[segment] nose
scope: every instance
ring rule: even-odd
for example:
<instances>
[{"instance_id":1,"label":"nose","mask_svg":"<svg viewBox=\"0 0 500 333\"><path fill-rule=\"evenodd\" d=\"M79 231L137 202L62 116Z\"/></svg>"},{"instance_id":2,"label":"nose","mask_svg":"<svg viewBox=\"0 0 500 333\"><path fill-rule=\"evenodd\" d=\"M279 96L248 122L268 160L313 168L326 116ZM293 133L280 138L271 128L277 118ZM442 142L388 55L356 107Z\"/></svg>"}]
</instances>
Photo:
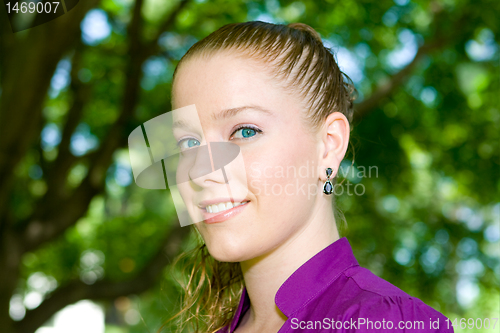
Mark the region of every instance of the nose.
<instances>
[{"instance_id":1,"label":"nose","mask_svg":"<svg viewBox=\"0 0 500 333\"><path fill-rule=\"evenodd\" d=\"M225 183L224 177L220 171L214 165L213 157L210 152L209 142L208 144L201 146L193 152L194 156L191 160L192 164L188 166L188 170L189 180L199 186L202 187L206 186L207 182L221 183L221 184Z\"/></svg>"},{"instance_id":2,"label":"nose","mask_svg":"<svg viewBox=\"0 0 500 333\"><path fill-rule=\"evenodd\" d=\"M201 187L207 186L208 182L222 184L226 184L230 181L229 176L225 169L225 167L237 157L240 151L239 146L230 142L209 142L208 144L186 151L189 156L186 156L189 162L182 166L188 171L189 182L190 181Z\"/></svg>"}]
</instances>

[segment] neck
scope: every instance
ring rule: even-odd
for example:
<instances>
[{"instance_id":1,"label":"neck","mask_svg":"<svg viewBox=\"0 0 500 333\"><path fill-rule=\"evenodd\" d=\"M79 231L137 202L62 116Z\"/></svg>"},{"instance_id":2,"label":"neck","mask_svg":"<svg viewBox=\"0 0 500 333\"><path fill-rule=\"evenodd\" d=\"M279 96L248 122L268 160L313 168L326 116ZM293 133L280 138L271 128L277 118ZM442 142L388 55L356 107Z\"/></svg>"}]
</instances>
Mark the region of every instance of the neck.
<instances>
[{"instance_id":1,"label":"neck","mask_svg":"<svg viewBox=\"0 0 500 333\"><path fill-rule=\"evenodd\" d=\"M275 295L282 284L303 264L327 246L339 239L334 217L330 201L325 201L322 208L314 211L316 212L296 235L272 251L262 256L240 263L247 291L251 305L240 324L265 331L270 327L281 327L287 318L275 304Z\"/></svg>"}]
</instances>

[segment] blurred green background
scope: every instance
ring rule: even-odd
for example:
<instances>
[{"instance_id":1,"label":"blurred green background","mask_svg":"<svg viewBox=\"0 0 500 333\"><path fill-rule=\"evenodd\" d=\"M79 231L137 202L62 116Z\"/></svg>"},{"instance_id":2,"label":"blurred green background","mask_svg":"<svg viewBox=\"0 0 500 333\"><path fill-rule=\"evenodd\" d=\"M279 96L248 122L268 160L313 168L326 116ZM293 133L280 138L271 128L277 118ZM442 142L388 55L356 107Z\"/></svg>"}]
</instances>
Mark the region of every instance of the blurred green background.
<instances>
[{"instance_id":1,"label":"blurred green background","mask_svg":"<svg viewBox=\"0 0 500 333\"><path fill-rule=\"evenodd\" d=\"M189 228L179 228L168 191L138 189L132 179L127 150L127 135L141 123L170 110L171 77L177 62L192 44L226 23L257 20L279 23L302 22L314 27L334 52L342 69L351 77L359 91L352 141L355 150L349 150L340 175L352 187L337 198L338 207L344 212L347 223L341 234L348 237L360 264L453 319L472 318L475 323L500 316L500 112L499 1L436 0L322 1L245 1L83 0L71 11L51 22L13 34L4 8L0 12L0 331L5 333L100 332L112 333L155 332L176 308L180 293L169 264L178 253L190 247ZM477 330L466 321L455 332L492 332L493 318L489 329ZM348 171L354 156L355 169ZM78 302L79 308L67 307Z\"/></svg>"}]
</instances>

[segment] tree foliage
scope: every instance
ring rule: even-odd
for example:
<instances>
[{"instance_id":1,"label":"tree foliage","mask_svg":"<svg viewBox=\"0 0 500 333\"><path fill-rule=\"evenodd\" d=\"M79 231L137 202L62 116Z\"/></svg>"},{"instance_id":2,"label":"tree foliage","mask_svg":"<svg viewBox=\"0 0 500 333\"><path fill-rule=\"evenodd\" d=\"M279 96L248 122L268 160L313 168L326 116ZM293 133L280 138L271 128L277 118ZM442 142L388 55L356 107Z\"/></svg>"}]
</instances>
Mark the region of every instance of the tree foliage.
<instances>
[{"instance_id":1,"label":"tree foliage","mask_svg":"<svg viewBox=\"0 0 500 333\"><path fill-rule=\"evenodd\" d=\"M188 228L180 228L168 192L142 190L133 183L126 148L128 134L139 124L170 110L170 86L174 66L192 44L227 23L259 19L279 23L303 22L317 29L359 91L352 136L353 146L343 164L337 204L348 222L341 232L348 237L361 264L414 296L418 297L450 317L491 318L499 309L500 263L499 259L500 189L499 31L499 1L434 0L328 1L227 1L87 0L57 19L25 31L12 33L4 10L0 14L0 331L8 333L32 333L61 308L83 299L98 300L109 306L109 321L122 323L120 311L127 308L130 295L138 295L146 325L154 331L174 309L179 290L166 268L176 254L189 247ZM141 324L120 331L145 331Z\"/></svg>"}]
</instances>

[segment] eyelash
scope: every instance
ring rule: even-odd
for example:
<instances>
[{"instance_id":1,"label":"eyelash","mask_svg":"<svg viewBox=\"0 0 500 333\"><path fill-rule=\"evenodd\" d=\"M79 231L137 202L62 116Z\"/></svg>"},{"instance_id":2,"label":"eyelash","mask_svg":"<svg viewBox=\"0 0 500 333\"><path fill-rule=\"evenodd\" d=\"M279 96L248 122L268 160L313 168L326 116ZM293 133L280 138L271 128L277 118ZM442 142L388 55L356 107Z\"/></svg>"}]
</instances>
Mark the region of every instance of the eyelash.
<instances>
[{"instance_id":1,"label":"eyelash","mask_svg":"<svg viewBox=\"0 0 500 333\"><path fill-rule=\"evenodd\" d=\"M241 125L232 132L231 137L233 137L235 133L242 129L250 129L254 130L257 134L261 134L262 132L262 130L254 126L250 125ZM243 138L243 140L251 139L252 137L248 138Z\"/></svg>"},{"instance_id":2,"label":"eyelash","mask_svg":"<svg viewBox=\"0 0 500 333\"><path fill-rule=\"evenodd\" d=\"M256 133L261 134L262 132L262 130L254 126L250 125L241 125L232 132L231 137L233 137L235 133L242 129L251 129L255 131ZM180 147L181 143L185 141L185 140L194 139L198 141L200 141L196 139L191 137L185 137L187 138L183 138L177 142L177 146ZM249 138L244 138L241 140L245 140L253 138L251 137Z\"/></svg>"}]
</instances>

